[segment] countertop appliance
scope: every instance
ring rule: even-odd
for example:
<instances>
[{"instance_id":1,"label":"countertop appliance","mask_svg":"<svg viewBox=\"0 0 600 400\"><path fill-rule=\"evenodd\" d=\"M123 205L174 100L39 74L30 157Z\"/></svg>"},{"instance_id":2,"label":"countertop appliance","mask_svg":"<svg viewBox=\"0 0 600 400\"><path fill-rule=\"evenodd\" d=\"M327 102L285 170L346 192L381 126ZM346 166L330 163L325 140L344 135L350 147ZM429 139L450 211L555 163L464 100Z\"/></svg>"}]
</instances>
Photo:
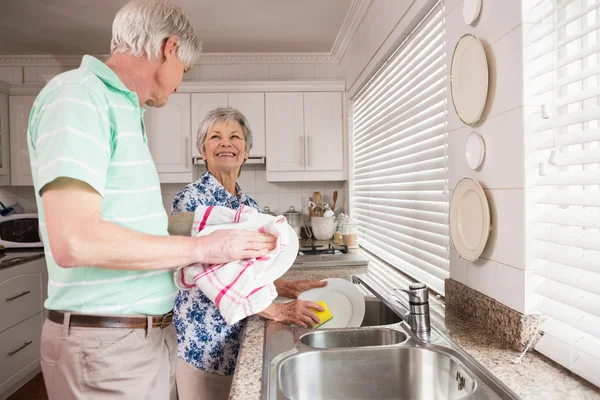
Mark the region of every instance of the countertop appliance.
<instances>
[{"instance_id":1,"label":"countertop appliance","mask_svg":"<svg viewBox=\"0 0 600 400\"><path fill-rule=\"evenodd\" d=\"M303 267L313 268L324 267L367 267L369 260L357 251L349 251L346 245L334 246L330 244L318 246L301 246L298 252L298 256L294 262L292 268Z\"/></svg>"},{"instance_id":2,"label":"countertop appliance","mask_svg":"<svg viewBox=\"0 0 600 400\"><path fill-rule=\"evenodd\" d=\"M38 214L13 214L5 217L0 217L0 244L8 249L13 248L39 248L43 247L40 235Z\"/></svg>"}]
</instances>

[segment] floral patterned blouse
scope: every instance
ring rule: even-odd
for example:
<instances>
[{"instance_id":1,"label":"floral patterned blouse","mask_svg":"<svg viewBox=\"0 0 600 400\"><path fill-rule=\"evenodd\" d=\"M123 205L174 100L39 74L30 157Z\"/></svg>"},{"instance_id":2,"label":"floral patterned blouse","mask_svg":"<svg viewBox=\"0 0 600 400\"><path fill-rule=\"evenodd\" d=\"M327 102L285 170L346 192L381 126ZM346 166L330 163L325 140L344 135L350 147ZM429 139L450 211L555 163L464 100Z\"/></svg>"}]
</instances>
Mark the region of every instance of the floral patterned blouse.
<instances>
[{"instance_id":1,"label":"floral patterned blouse","mask_svg":"<svg viewBox=\"0 0 600 400\"><path fill-rule=\"evenodd\" d=\"M189 290L181 290L176 297L174 308L174 323L178 338L178 356L193 366L204 371L224 375L233 375L240 346L240 337L244 321L228 326L214 303L207 298L196 286L195 287ZM193 212L199 205L214 206L223 206L236 209L243 205L252 207L260 211L259 207L255 200L244 195L241 189L236 183L237 196L230 194L208 170L199 179L180 190L173 200L171 213L176 214L180 212Z\"/></svg>"}]
</instances>

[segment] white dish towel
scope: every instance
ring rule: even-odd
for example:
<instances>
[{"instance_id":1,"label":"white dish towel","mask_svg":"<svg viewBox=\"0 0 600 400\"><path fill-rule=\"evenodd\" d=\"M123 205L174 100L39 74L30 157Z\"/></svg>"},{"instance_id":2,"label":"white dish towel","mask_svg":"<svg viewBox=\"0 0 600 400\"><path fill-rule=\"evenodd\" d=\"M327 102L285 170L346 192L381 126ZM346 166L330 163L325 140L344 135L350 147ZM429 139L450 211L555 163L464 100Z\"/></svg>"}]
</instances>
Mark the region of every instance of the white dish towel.
<instances>
[{"instance_id":1,"label":"white dish towel","mask_svg":"<svg viewBox=\"0 0 600 400\"><path fill-rule=\"evenodd\" d=\"M228 324L230 325L246 317L262 311L268 307L277 296L276 290L273 283L257 287L256 281L273 263L282 249L289 244L289 229L285 217L279 216L268 224L252 228L260 232L269 233L277 237L277 243L276 248L261 258L246 259L223 264L195 264L178 268L174 274L175 285L181 289L189 289L196 286L215 304ZM204 229L218 225L240 223L240 228L248 229L252 218L259 213L252 208L243 206L237 210L219 206L200 206L195 210L194 222L192 228L192 236L199 236ZM227 229L235 229L232 225Z\"/></svg>"}]
</instances>

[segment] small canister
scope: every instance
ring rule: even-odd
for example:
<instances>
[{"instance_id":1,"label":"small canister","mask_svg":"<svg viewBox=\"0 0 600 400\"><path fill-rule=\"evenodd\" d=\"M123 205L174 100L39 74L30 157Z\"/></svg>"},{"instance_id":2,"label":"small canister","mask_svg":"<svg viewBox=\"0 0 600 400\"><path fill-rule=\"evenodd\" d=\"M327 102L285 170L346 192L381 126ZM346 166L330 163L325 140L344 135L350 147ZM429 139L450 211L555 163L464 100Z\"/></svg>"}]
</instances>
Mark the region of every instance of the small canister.
<instances>
[{"instance_id":1,"label":"small canister","mask_svg":"<svg viewBox=\"0 0 600 400\"><path fill-rule=\"evenodd\" d=\"M352 220L348 220L348 221L342 224L341 227L342 238L343 244L347 246L350 249L358 248L358 223Z\"/></svg>"},{"instance_id":2,"label":"small canister","mask_svg":"<svg viewBox=\"0 0 600 400\"><path fill-rule=\"evenodd\" d=\"M264 206L262 213L264 214L273 215L271 216L276 216L276 214L275 213L271 211L269 206Z\"/></svg>"},{"instance_id":3,"label":"small canister","mask_svg":"<svg viewBox=\"0 0 600 400\"><path fill-rule=\"evenodd\" d=\"M294 206L290 206L288 211L284 212L283 214L285 218L286 218L288 223L294 230L298 238L302 237L301 236L301 228L302 224L301 219L301 213L297 211L296 211Z\"/></svg>"}]
</instances>

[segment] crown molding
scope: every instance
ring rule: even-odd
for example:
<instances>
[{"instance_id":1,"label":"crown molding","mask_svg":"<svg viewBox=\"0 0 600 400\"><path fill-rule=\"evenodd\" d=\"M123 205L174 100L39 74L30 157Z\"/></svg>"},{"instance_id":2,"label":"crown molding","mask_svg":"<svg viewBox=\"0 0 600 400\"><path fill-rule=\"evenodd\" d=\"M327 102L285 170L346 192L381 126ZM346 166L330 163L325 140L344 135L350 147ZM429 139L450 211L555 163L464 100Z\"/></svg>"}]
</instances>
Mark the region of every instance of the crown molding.
<instances>
[{"instance_id":1,"label":"crown molding","mask_svg":"<svg viewBox=\"0 0 600 400\"><path fill-rule=\"evenodd\" d=\"M210 93L219 92L310 92L314 91L321 92L345 92L345 81L201 81L199 82L182 82L178 89L178 93L199 93L206 92Z\"/></svg>"},{"instance_id":2,"label":"crown molding","mask_svg":"<svg viewBox=\"0 0 600 400\"><path fill-rule=\"evenodd\" d=\"M195 64L234 64L241 63L245 64L260 63L282 64L291 63L336 64L340 61L365 14L372 0L353 0L351 5L330 52L316 53L201 53ZM51 55L0 55L0 66L28 67L78 67L81 63L82 55L55 56ZM108 59L109 55L93 55L102 61Z\"/></svg>"},{"instance_id":3,"label":"crown molding","mask_svg":"<svg viewBox=\"0 0 600 400\"><path fill-rule=\"evenodd\" d=\"M365 14L372 0L353 0L353 1L335 41L332 47L330 54L338 63L348 47L350 42Z\"/></svg>"}]
</instances>

